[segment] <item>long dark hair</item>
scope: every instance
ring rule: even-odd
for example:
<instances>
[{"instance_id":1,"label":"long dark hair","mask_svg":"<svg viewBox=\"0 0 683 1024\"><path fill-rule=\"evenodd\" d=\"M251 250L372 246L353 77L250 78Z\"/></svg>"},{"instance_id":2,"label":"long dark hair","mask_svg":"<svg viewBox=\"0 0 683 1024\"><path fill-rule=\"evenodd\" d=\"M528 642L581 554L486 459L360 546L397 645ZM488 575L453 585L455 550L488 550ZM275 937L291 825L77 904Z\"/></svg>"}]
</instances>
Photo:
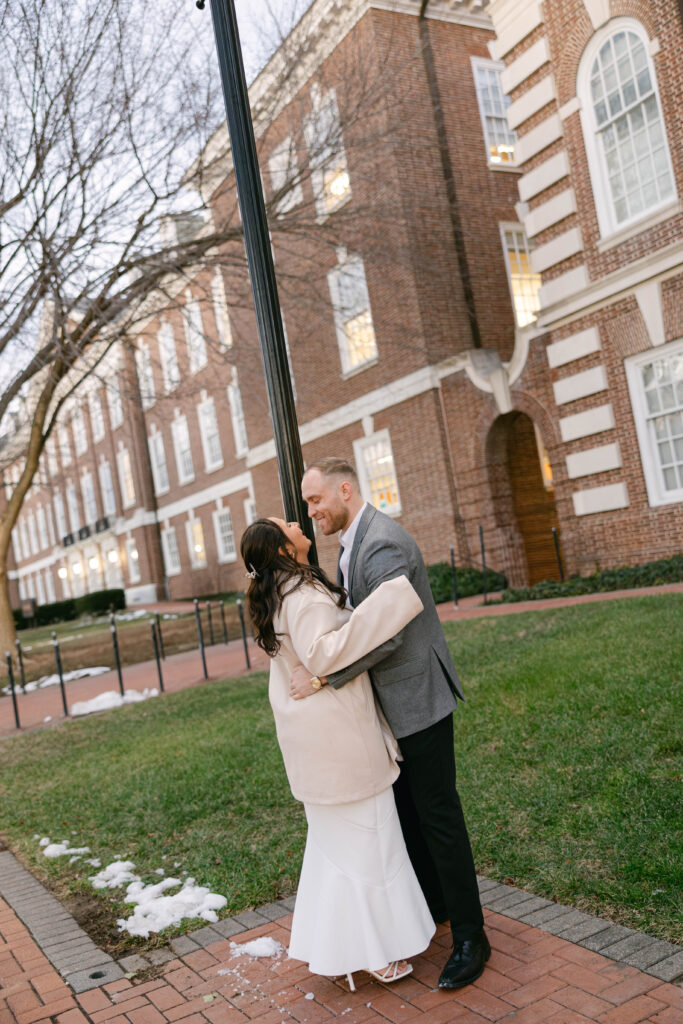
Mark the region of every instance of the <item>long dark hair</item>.
<instances>
[{"instance_id":1,"label":"long dark hair","mask_svg":"<svg viewBox=\"0 0 683 1024\"><path fill-rule=\"evenodd\" d=\"M274 618L281 606L284 596L306 583L321 585L335 596L338 607L344 608L346 593L344 589L331 581L319 567L300 563L289 552L291 543L279 525L270 519L259 519L250 525L242 536L240 548L242 558L248 571L256 574L250 579L246 596L247 606L254 629L256 643L272 658L279 652L281 645L274 627Z\"/></svg>"}]
</instances>

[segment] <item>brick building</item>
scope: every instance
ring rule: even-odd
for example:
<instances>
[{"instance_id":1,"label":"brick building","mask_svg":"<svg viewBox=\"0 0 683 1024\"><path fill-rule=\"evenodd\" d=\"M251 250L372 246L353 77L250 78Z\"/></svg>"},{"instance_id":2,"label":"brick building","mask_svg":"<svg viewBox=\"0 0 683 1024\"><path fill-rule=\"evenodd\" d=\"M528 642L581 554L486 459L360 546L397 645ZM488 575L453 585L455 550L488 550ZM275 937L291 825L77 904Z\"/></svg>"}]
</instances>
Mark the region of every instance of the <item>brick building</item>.
<instances>
[{"instance_id":1,"label":"brick building","mask_svg":"<svg viewBox=\"0 0 683 1024\"><path fill-rule=\"evenodd\" d=\"M416 536L428 563L445 559L452 544L461 565L477 560L481 524L489 562L517 584L558 575L551 528L557 528L570 572L670 555L681 549L683 481L683 323L680 183L683 178L677 49L683 43L681 21L672 2L485 0L316 0L286 43L307 40L298 71L282 83L282 52L275 55L251 88L252 102L271 116L256 121L264 189L276 202L273 244L305 460L336 453L354 458L366 497L399 519ZM13 535L13 599L34 595L41 601L122 584L130 603L243 588L243 570L236 557L240 533L256 514L278 514L280 501L263 378L245 271L228 260L172 284L168 308L149 316L129 350L120 346L65 411ZM226 132L210 142L221 171L202 186L208 207L217 216L232 195ZM332 568L336 544L320 537L322 564ZM167 230L191 229L177 218Z\"/></svg>"}]
</instances>

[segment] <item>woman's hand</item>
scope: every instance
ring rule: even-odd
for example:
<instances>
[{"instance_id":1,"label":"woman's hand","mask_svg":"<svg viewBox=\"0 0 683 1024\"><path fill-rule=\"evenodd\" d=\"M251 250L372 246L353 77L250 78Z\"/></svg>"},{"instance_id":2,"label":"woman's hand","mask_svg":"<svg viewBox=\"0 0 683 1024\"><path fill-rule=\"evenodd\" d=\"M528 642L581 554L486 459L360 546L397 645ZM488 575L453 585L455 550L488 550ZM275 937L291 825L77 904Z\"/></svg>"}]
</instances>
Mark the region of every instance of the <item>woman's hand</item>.
<instances>
[{"instance_id":1,"label":"woman's hand","mask_svg":"<svg viewBox=\"0 0 683 1024\"><path fill-rule=\"evenodd\" d=\"M311 685L311 677L310 673L303 665L299 665L292 673L290 679L290 696L297 701L314 694L319 691Z\"/></svg>"}]
</instances>

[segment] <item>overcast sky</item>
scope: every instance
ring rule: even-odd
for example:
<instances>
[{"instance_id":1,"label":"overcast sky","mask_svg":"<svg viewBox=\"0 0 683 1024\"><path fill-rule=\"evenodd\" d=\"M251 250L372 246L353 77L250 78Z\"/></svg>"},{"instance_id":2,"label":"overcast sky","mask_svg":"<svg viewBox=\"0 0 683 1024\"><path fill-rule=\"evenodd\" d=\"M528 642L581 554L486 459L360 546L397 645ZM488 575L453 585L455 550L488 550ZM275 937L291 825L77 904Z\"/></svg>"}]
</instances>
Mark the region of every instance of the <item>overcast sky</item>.
<instances>
[{"instance_id":1,"label":"overcast sky","mask_svg":"<svg viewBox=\"0 0 683 1024\"><path fill-rule=\"evenodd\" d=\"M310 5L313 0L235 0L238 21L247 77L250 80L263 64L267 56L275 46L278 34L278 26L286 33Z\"/></svg>"}]
</instances>

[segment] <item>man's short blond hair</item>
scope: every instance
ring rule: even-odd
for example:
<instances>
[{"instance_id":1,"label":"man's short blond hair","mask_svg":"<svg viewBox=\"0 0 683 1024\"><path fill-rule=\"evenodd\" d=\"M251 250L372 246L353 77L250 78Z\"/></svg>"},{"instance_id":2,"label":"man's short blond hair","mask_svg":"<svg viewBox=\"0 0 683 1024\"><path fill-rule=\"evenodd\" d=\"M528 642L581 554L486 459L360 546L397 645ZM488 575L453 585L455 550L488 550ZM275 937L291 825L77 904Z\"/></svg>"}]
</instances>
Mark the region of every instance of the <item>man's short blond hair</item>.
<instances>
[{"instance_id":1,"label":"man's short blond hair","mask_svg":"<svg viewBox=\"0 0 683 1024\"><path fill-rule=\"evenodd\" d=\"M329 456L318 459L306 467L306 472L313 470L318 470L324 477L341 477L353 483L356 488L359 488L358 476L355 467L347 460L339 457Z\"/></svg>"}]
</instances>

